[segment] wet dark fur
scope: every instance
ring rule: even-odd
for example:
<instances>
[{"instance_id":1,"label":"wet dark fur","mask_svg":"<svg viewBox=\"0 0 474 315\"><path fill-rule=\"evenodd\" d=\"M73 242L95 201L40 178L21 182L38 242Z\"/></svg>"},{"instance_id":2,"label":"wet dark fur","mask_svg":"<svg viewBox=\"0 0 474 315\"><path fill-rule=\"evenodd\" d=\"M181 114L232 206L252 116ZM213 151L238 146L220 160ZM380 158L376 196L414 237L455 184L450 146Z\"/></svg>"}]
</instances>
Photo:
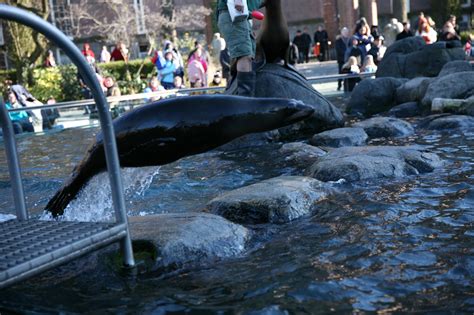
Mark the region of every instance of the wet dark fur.
<instances>
[{"instance_id":1,"label":"wet dark fur","mask_svg":"<svg viewBox=\"0 0 474 315\"><path fill-rule=\"evenodd\" d=\"M167 164L183 157L208 151L248 133L261 132L278 128L306 118L312 114L312 108L294 100L263 98L248 98L223 95L182 97L157 102L143 106L127 113L114 121L114 126L120 163L124 167L136 167ZM92 176L106 169L105 157L102 138L102 134L98 134L95 142L91 145L82 161L75 168L71 177L48 203L45 209L55 216L63 214L65 208Z\"/></svg>"}]
</instances>

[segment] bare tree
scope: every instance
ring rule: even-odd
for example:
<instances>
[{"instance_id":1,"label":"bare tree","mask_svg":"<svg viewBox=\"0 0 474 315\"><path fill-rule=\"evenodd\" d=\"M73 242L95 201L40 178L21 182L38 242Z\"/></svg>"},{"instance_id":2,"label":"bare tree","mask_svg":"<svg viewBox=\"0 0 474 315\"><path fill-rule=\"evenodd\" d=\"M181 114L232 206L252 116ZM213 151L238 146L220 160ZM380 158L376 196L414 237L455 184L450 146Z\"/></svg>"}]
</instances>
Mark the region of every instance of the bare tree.
<instances>
[{"instance_id":1,"label":"bare tree","mask_svg":"<svg viewBox=\"0 0 474 315\"><path fill-rule=\"evenodd\" d=\"M30 80L31 68L33 68L44 54L46 50L47 44L45 37L31 28L9 21L5 21L5 30L6 48L9 56L13 63L16 70L17 78L17 82L24 83ZM6 0L6 4L14 6L33 12L45 20L49 17L49 8L47 0Z\"/></svg>"},{"instance_id":2,"label":"bare tree","mask_svg":"<svg viewBox=\"0 0 474 315\"><path fill-rule=\"evenodd\" d=\"M185 29L193 29L205 27L205 17L211 13L211 10L199 5L190 5L177 7L173 4L173 0L165 0L153 2L151 4L135 3L128 1L105 0L98 4L97 1L81 0L75 4L71 4L70 16L65 17L72 20L72 36L76 38L87 37L101 37L112 41L116 41L120 40L127 44L131 44L136 35L145 35L152 43L152 39L159 36L166 37L172 34L172 31L178 28Z\"/></svg>"}]
</instances>

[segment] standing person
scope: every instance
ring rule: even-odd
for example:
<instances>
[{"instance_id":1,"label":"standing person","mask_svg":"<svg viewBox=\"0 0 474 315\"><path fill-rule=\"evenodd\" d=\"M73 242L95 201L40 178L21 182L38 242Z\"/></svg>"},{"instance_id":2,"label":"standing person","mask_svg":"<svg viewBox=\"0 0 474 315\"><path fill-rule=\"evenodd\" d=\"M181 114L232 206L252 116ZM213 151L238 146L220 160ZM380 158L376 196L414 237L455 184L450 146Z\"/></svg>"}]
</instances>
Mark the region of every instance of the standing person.
<instances>
[{"instance_id":1,"label":"standing person","mask_svg":"<svg viewBox=\"0 0 474 315\"><path fill-rule=\"evenodd\" d=\"M94 64L95 62L95 55L91 48L89 43L84 43L82 53L84 57L85 57L89 64Z\"/></svg>"},{"instance_id":2,"label":"standing person","mask_svg":"<svg viewBox=\"0 0 474 315\"><path fill-rule=\"evenodd\" d=\"M105 92L106 96L109 97L121 96L121 92L115 80L112 76L108 76L104 78L103 84L106 89ZM111 109L117 106L119 102L117 101L111 101L113 102L109 102L110 106Z\"/></svg>"},{"instance_id":3,"label":"standing person","mask_svg":"<svg viewBox=\"0 0 474 315\"><path fill-rule=\"evenodd\" d=\"M359 40L355 37L354 36L351 38L351 42L347 50L346 51L344 59L347 61L350 57L355 57L357 61L358 64L361 64L363 59L363 55L361 50L360 47Z\"/></svg>"},{"instance_id":4,"label":"standing person","mask_svg":"<svg viewBox=\"0 0 474 315\"><path fill-rule=\"evenodd\" d=\"M256 79L256 74L252 67L252 63L255 56L256 46L255 37L252 31L252 27L250 20L246 19L232 22L227 6L227 0L218 0L217 6L218 16L218 27L225 40L229 48L229 54L232 59L236 60L237 80L237 94L243 96L254 96ZM259 8L262 0L234 0L234 6L237 11L243 11L243 1L247 2L248 11L251 12Z\"/></svg>"},{"instance_id":5,"label":"standing person","mask_svg":"<svg viewBox=\"0 0 474 315\"><path fill-rule=\"evenodd\" d=\"M100 62L102 63L106 63L110 62L111 56L110 52L108 51L107 46L104 45L102 48L100 58Z\"/></svg>"},{"instance_id":6,"label":"standing person","mask_svg":"<svg viewBox=\"0 0 474 315\"><path fill-rule=\"evenodd\" d=\"M301 30L297 30L292 42L297 48L298 52L298 56L297 63L303 63L305 59L304 56L303 50L304 44L303 34L302 34Z\"/></svg>"},{"instance_id":7,"label":"standing person","mask_svg":"<svg viewBox=\"0 0 474 315\"><path fill-rule=\"evenodd\" d=\"M166 46L165 44L164 50L165 52L170 51L172 54L172 60L175 67L175 70L174 75L176 76L180 76L182 79L184 76L184 62L181 54L178 49L176 49L174 45L171 41L167 41Z\"/></svg>"},{"instance_id":8,"label":"standing person","mask_svg":"<svg viewBox=\"0 0 474 315\"><path fill-rule=\"evenodd\" d=\"M370 33L369 32L369 26L365 23L361 23L357 31L352 37L358 40L358 47L362 54L361 53L361 58L360 62L362 62L367 54L371 47L371 45L374 39Z\"/></svg>"},{"instance_id":9,"label":"standing person","mask_svg":"<svg viewBox=\"0 0 474 315\"><path fill-rule=\"evenodd\" d=\"M440 40L445 41L452 41L456 40L460 41L461 39L456 30L456 17L453 15L451 15L444 25L442 29L442 34L441 32Z\"/></svg>"},{"instance_id":10,"label":"standing person","mask_svg":"<svg viewBox=\"0 0 474 315\"><path fill-rule=\"evenodd\" d=\"M347 27L343 27L340 34L337 38L335 44L336 53L337 57L338 69L338 73L341 74L342 72L342 67L346 61L345 56L346 52L348 49L351 43L349 35L349 30ZM342 86L342 81L340 78L338 81L338 86L337 90L340 91Z\"/></svg>"},{"instance_id":11,"label":"standing person","mask_svg":"<svg viewBox=\"0 0 474 315\"><path fill-rule=\"evenodd\" d=\"M310 36L309 33L308 27L305 27L304 26L302 35L303 39L303 44L302 46L303 50L304 62L307 63L309 62L309 53L311 46L312 41Z\"/></svg>"},{"instance_id":12,"label":"standing person","mask_svg":"<svg viewBox=\"0 0 474 315\"><path fill-rule=\"evenodd\" d=\"M174 89L174 74L176 70L176 66L173 62L173 55L172 51L166 51L165 54L165 63L160 71L161 83L161 84L166 90L173 89Z\"/></svg>"},{"instance_id":13,"label":"standing person","mask_svg":"<svg viewBox=\"0 0 474 315\"><path fill-rule=\"evenodd\" d=\"M300 55L298 47L292 42L290 42L289 53L288 59L288 63L291 65L295 65L299 61Z\"/></svg>"},{"instance_id":14,"label":"standing person","mask_svg":"<svg viewBox=\"0 0 474 315\"><path fill-rule=\"evenodd\" d=\"M319 25L314 35L314 41L315 45L320 45L320 61L325 61L329 60L329 39L327 31L324 29L323 25Z\"/></svg>"},{"instance_id":15,"label":"standing person","mask_svg":"<svg viewBox=\"0 0 474 315\"><path fill-rule=\"evenodd\" d=\"M225 40L221 37L220 33L215 33L211 44L213 60L216 65L219 65L220 54L222 50L224 50L226 48L226 44Z\"/></svg>"},{"instance_id":16,"label":"standing person","mask_svg":"<svg viewBox=\"0 0 474 315\"><path fill-rule=\"evenodd\" d=\"M125 44L120 41L118 41L114 49L111 54L111 61L121 61L128 62L128 49L127 49Z\"/></svg>"},{"instance_id":17,"label":"standing person","mask_svg":"<svg viewBox=\"0 0 474 315\"><path fill-rule=\"evenodd\" d=\"M230 82L230 66L231 68L230 62L231 62L227 46L225 49L220 52L220 62L222 70L222 75L225 80L226 80L227 84Z\"/></svg>"},{"instance_id":18,"label":"standing person","mask_svg":"<svg viewBox=\"0 0 474 315\"><path fill-rule=\"evenodd\" d=\"M45 67L56 67L57 64L56 63L53 52L52 50L48 50L48 54L45 60Z\"/></svg>"},{"instance_id":19,"label":"standing person","mask_svg":"<svg viewBox=\"0 0 474 315\"><path fill-rule=\"evenodd\" d=\"M204 83L207 82L206 72L205 71L202 63L196 58L189 60L187 67L188 73L188 78L191 87L197 87L202 84L203 86L207 85Z\"/></svg>"},{"instance_id":20,"label":"standing person","mask_svg":"<svg viewBox=\"0 0 474 315\"><path fill-rule=\"evenodd\" d=\"M411 26L409 22L404 22L402 23L403 27L403 31L398 34L397 33L396 40L397 41L401 40L405 38L412 37L413 35L412 31L411 30Z\"/></svg>"}]
</instances>

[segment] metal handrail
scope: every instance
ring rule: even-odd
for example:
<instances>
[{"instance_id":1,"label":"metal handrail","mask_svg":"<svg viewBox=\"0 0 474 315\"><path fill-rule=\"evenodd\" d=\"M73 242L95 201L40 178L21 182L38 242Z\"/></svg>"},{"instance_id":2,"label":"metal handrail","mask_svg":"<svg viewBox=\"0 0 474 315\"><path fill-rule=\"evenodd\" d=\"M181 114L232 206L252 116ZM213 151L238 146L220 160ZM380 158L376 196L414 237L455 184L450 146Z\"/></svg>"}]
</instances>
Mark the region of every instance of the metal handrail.
<instances>
[{"instance_id":1,"label":"metal handrail","mask_svg":"<svg viewBox=\"0 0 474 315\"><path fill-rule=\"evenodd\" d=\"M181 94L201 93L202 92L206 93L213 92L224 92L226 87L206 87L204 88L196 88L176 89L146 93L138 93L129 95L115 96L106 98L108 102L119 102L159 97L174 96ZM69 108L86 106L95 104L95 99L86 99L84 100L79 100L71 101L27 107L14 108L8 109L8 112L14 112L38 109ZM342 74L308 77L307 79L309 83L314 84L325 82L329 82L353 78L360 78L362 79L374 77L375 73L361 73L359 74ZM127 106L119 104L116 106Z\"/></svg>"},{"instance_id":2,"label":"metal handrail","mask_svg":"<svg viewBox=\"0 0 474 315\"><path fill-rule=\"evenodd\" d=\"M32 13L25 10L3 4L0 4L0 18L13 21L27 26L41 33L58 47L62 49L70 59L78 68L80 74L93 94L98 108L99 118L103 132L104 142L104 148L106 159L107 168L111 184L112 198L117 222L125 224L126 228L126 236L122 239L121 244L124 256L123 259L125 265L134 266L135 264L128 225L128 221L125 209L125 202L116 142L111 118L107 101L103 93L100 85L94 72L79 50L68 37L51 24Z\"/></svg>"}]
</instances>

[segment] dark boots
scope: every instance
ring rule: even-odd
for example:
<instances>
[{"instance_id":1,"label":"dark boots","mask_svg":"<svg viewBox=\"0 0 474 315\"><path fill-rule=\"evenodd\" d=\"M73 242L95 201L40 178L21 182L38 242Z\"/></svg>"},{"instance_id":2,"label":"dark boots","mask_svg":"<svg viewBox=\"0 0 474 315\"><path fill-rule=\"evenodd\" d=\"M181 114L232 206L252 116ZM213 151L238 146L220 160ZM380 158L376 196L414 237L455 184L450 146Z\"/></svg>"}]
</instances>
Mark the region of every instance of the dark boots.
<instances>
[{"instance_id":1,"label":"dark boots","mask_svg":"<svg viewBox=\"0 0 474 315\"><path fill-rule=\"evenodd\" d=\"M242 96L253 97L255 93L256 78L256 74L253 70L252 72L237 72L237 95Z\"/></svg>"}]
</instances>

